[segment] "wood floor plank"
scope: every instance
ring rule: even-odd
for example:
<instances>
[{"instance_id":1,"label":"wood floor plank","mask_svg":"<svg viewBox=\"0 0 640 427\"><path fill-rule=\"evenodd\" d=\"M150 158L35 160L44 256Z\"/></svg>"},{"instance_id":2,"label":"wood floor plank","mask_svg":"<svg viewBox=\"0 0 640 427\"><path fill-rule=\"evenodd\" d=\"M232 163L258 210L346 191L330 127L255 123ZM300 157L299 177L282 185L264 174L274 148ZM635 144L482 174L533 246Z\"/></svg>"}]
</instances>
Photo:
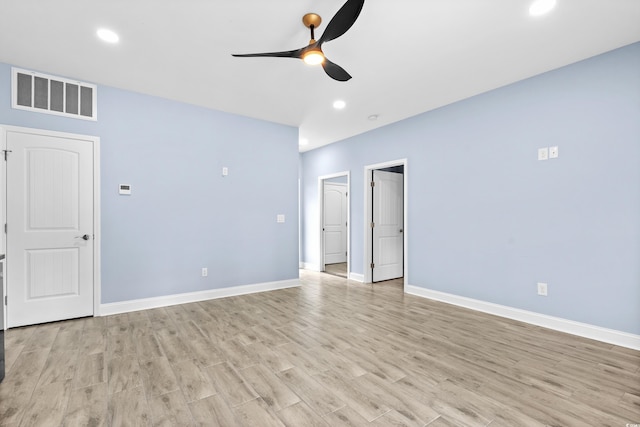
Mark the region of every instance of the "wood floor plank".
<instances>
[{"instance_id":1,"label":"wood floor plank","mask_svg":"<svg viewBox=\"0 0 640 427\"><path fill-rule=\"evenodd\" d=\"M205 375L198 364L194 361L189 360L172 365L179 387L183 394L187 402L191 402L206 398L217 393L209 377Z\"/></svg>"},{"instance_id":2,"label":"wood floor plank","mask_svg":"<svg viewBox=\"0 0 640 427\"><path fill-rule=\"evenodd\" d=\"M335 395L348 406L354 410L369 422L390 411L391 410L386 401L368 390L355 386L354 382L346 380L332 370L327 370L326 372L320 373L313 376L314 379Z\"/></svg>"},{"instance_id":3,"label":"wood floor plank","mask_svg":"<svg viewBox=\"0 0 640 427\"><path fill-rule=\"evenodd\" d=\"M32 404L28 407L23 416L20 425L23 426L35 427L39 426L46 427L60 425L64 417L68 399L72 388L70 380L63 382L56 382L36 387L33 393L31 400Z\"/></svg>"},{"instance_id":4,"label":"wood floor plank","mask_svg":"<svg viewBox=\"0 0 640 427\"><path fill-rule=\"evenodd\" d=\"M278 377L270 370L261 364L256 364L241 371L242 375L251 386L268 406L274 410L278 411L294 404L300 402L300 398Z\"/></svg>"},{"instance_id":5,"label":"wood floor plank","mask_svg":"<svg viewBox=\"0 0 640 427\"><path fill-rule=\"evenodd\" d=\"M287 427L329 427L329 424L309 407L304 401L300 401L300 402L282 409L277 414L278 416Z\"/></svg>"},{"instance_id":6,"label":"wood floor plank","mask_svg":"<svg viewBox=\"0 0 640 427\"><path fill-rule=\"evenodd\" d=\"M325 388L309 375L299 368L292 368L277 374L309 407L321 416L334 411L343 407L345 403L338 399L335 395Z\"/></svg>"},{"instance_id":7,"label":"wood floor plank","mask_svg":"<svg viewBox=\"0 0 640 427\"><path fill-rule=\"evenodd\" d=\"M147 396L154 396L163 395L180 389L179 385L171 365L166 357L158 357L151 359L139 360L140 372L140 377Z\"/></svg>"},{"instance_id":8,"label":"wood floor plank","mask_svg":"<svg viewBox=\"0 0 640 427\"><path fill-rule=\"evenodd\" d=\"M63 424L66 427L84 427L88 426L97 427L107 426L107 413L108 389L106 383L101 383L82 388L77 388L72 391L70 395Z\"/></svg>"},{"instance_id":9,"label":"wood floor plank","mask_svg":"<svg viewBox=\"0 0 640 427\"><path fill-rule=\"evenodd\" d=\"M421 399L419 394L408 392L397 384L391 382L374 374L370 373L357 378L353 382L354 386L367 390L378 399L383 400L394 411L401 415L408 423L424 425L438 417L441 414L435 410L430 403L432 399ZM427 395L432 398L436 393L428 390L435 390L436 386L430 385L426 387L422 385L423 390L422 395Z\"/></svg>"},{"instance_id":10,"label":"wood floor plank","mask_svg":"<svg viewBox=\"0 0 640 427\"><path fill-rule=\"evenodd\" d=\"M266 346L263 342L258 342L248 346L253 353L257 354L260 361L262 363L276 373L292 368L294 365L284 356L278 353L271 347Z\"/></svg>"},{"instance_id":11,"label":"wood floor plank","mask_svg":"<svg viewBox=\"0 0 640 427\"><path fill-rule=\"evenodd\" d=\"M79 355L74 379L74 388L84 388L95 384L106 383L107 379L107 371L104 353L97 353L83 356Z\"/></svg>"},{"instance_id":12,"label":"wood floor plank","mask_svg":"<svg viewBox=\"0 0 640 427\"><path fill-rule=\"evenodd\" d=\"M52 326L56 324L52 324L50 325L46 325L42 328L37 328L34 332L25 343L25 347L23 351L30 352L40 350L50 350L57 335L59 330L59 326Z\"/></svg>"},{"instance_id":13,"label":"wood floor plank","mask_svg":"<svg viewBox=\"0 0 640 427\"><path fill-rule=\"evenodd\" d=\"M140 386L124 390L110 395L108 410L108 425L113 426L152 426L152 418L143 387Z\"/></svg>"},{"instance_id":14,"label":"wood floor plank","mask_svg":"<svg viewBox=\"0 0 640 427\"><path fill-rule=\"evenodd\" d=\"M79 349L83 332L83 328L73 328L61 329L57 335L52 344L51 351L53 353L62 352L66 352Z\"/></svg>"},{"instance_id":15,"label":"wood floor plank","mask_svg":"<svg viewBox=\"0 0 640 427\"><path fill-rule=\"evenodd\" d=\"M136 357L128 356L130 357L118 358L112 358L108 363L108 378L109 394L118 393L122 391L140 387L142 386L141 374L139 362Z\"/></svg>"},{"instance_id":16,"label":"wood floor plank","mask_svg":"<svg viewBox=\"0 0 640 427\"><path fill-rule=\"evenodd\" d=\"M38 386L44 385L57 382L65 382L73 379L76 371L78 354L78 350L70 350L72 351L60 352L50 352L46 362L40 375Z\"/></svg>"},{"instance_id":17,"label":"wood floor plank","mask_svg":"<svg viewBox=\"0 0 640 427\"><path fill-rule=\"evenodd\" d=\"M258 356L244 345L237 339L229 339L218 343L217 347L221 350L226 357L226 360L230 363L237 369L243 369L258 363Z\"/></svg>"},{"instance_id":18,"label":"wood floor plank","mask_svg":"<svg viewBox=\"0 0 640 427\"><path fill-rule=\"evenodd\" d=\"M177 426L186 427L194 425L194 420L188 405L179 389L162 395L147 397L148 403L154 426Z\"/></svg>"},{"instance_id":19,"label":"wood floor plank","mask_svg":"<svg viewBox=\"0 0 640 427\"><path fill-rule=\"evenodd\" d=\"M208 427L217 427L236 426L239 422L236 418L236 416L224 398L220 395L214 395L207 398L196 401L190 404L191 413L197 426Z\"/></svg>"},{"instance_id":20,"label":"wood floor plank","mask_svg":"<svg viewBox=\"0 0 640 427\"><path fill-rule=\"evenodd\" d=\"M284 359L288 361L297 367L311 375L323 372L329 369L330 367L322 364L313 354L313 352L308 350L294 342L276 347L274 351Z\"/></svg>"},{"instance_id":21,"label":"wood floor plank","mask_svg":"<svg viewBox=\"0 0 640 427\"><path fill-rule=\"evenodd\" d=\"M257 398L248 402L244 403L233 408L236 418L239 422L238 426L251 427L257 426L266 427L285 427L284 423L282 422L272 410L261 398Z\"/></svg>"},{"instance_id":22,"label":"wood floor plank","mask_svg":"<svg viewBox=\"0 0 640 427\"><path fill-rule=\"evenodd\" d=\"M224 395L231 407L233 407L260 397L230 363L225 362L220 364L209 367L205 371L211 379L214 386L218 392Z\"/></svg>"},{"instance_id":23,"label":"wood floor plank","mask_svg":"<svg viewBox=\"0 0 640 427\"><path fill-rule=\"evenodd\" d=\"M80 348L79 349L80 355L89 355L99 353L105 353L107 346L106 333L106 329L96 328L85 328L82 335L81 340Z\"/></svg>"},{"instance_id":24,"label":"wood floor plank","mask_svg":"<svg viewBox=\"0 0 640 427\"><path fill-rule=\"evenodd\" d=\"M360 414L349 406L345 406L324 416L324 420L331 426L340 427L366 427L372 424Z\"/></svg>"},{"instance_id":25,"label":"wood floor plank","mask_svg":"<svg viewBox=\"0 0 640 427\"><path fill-rule=\"evenodd\" d=\"M183 338L179 336L178 330L175 328L175 324L171 326L157 330L155 334L162 348L164 354L171 363L176 363L192 359L189 346Z\"/></svg>"}]
</instances>

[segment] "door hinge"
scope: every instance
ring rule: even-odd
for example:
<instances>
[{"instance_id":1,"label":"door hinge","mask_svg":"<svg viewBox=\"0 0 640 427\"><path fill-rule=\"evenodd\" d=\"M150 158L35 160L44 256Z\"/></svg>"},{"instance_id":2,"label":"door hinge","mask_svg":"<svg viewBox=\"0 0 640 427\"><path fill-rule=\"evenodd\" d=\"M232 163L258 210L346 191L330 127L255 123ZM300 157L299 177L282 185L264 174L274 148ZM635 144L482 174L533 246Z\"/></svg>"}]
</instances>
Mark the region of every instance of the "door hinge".
<instances>
[{"instance_id":1,"label":"door hinge","mask_svg":"<svg viewBox=\"0 0 640 427\"><path fill-rule=\"evenodd\" d=\"M373 222L371 222L371 225L370 225L372 229L375 227L375 223Z\"/></svg>"},{"instance_id":2,"label":"door hinge","mask_svg":"<svg viewBox=\"0 0 640 427\"><path fill-rule=\"evenodd\" d=\"M4 160L7 161L8 155L8 153L12 152L12 150L3 150L4 154Z\"/></svg>"},{"instance_id":3,"label":"door hinge","mask_svg":"<svg viewBox=\"0 0 640 427\"><path fill-rule=\"evenodd\" d=\"M8 297L6 294L5 297L4 302L5 306L8 305Z\"/></svg>"},{"instance_id":4,"label":"door hinge","mask_svg":"<svg viewBox=\"0 0 640 427\"><path fill-rule=\"evenodd\" d=\"M5 223L4 226L4 231L6 235L8 229L7 227L7 223Z\"/></svg>"},{"instance_id":5,"label":"door hinge","mask_svg":"<svg viewBox=\"0 0 640 427\"><path fill-rule=\"evenodd\" d=\"M375 181L371 181L371 187L375 187Z\"/></svg>"},{"instance_id":6,"label":"door hinge","mask_svg":"<svg viewBox=\"0 0 640 427\"><path fill-rule=\"evenodd\" d=\"M374 269L375 265L376 264L372 263L370 265L371 269Z\"/></svg>"}]
</instances>

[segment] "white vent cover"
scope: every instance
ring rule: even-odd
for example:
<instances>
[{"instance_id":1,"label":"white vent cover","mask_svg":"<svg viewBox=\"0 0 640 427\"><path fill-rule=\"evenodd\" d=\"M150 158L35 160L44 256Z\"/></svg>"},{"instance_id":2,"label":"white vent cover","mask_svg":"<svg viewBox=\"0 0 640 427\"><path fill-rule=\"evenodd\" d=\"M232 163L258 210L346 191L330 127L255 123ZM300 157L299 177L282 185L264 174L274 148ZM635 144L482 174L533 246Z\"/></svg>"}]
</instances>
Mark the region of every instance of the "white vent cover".
<instances>
[{"instance_id":1,"label":"white vent cover","mask_svg":"<svg viewBox=\"0 0 640 427\"><path fill-rule=\"evenodd\" d=\"M13 67L12 72L12 108L65 116L88 120L97 120L97 86L92 84L72 80L21 69Z\"/></svg>"}]
</instances>

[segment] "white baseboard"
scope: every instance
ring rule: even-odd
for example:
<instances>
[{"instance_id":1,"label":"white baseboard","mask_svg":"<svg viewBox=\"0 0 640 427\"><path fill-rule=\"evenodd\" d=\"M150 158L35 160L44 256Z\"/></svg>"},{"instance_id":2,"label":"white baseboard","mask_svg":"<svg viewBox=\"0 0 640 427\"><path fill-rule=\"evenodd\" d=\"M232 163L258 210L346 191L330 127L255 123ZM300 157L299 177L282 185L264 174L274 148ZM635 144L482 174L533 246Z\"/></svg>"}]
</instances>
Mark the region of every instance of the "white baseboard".
<instances>
[{"instance_id":1,"label":"white baseboard","mask_svg":"<svg viewBox=\"0 0 640 427\"><path fill-rule=\"evenodd\" d=\"M299 278L290 280L223 288L187 293L134 300L105 304L101 304L97 316L103 316L124 313L168 306L195 302L228 297L283 289L300 286Z\"/></svg>"},{"instance_id":2,"label":"white baseboard","mask_svg":"<svg viewBox=\"0 0 640 427\"><path fill-rule=\"evenodd\" d=\"M301 264L303 265L302 269L318 272L322 271L321 270L320 266L316 264L304 262Z\"/></svg>"},{"instance_id":3,"label":"white baseboard","mask_svg":"<svg viewBox=\"0 0 640 427\"><path fill-rule=\"evenodd\" d=\"M355 281L359 282L364 283L364 276L363 274L355 273L351 272L350 274L349 272L349 279Z\"/></svg>"},{"instance_id":4,"label":"white baseboard","mask_svg":"<svg viewBox=\"0 0 640 427\"><path fill-rule=\"evenodd\" d=\"M619 346L640 350L640 335L637 335L578 322L505 306L423 288L407 284L404 289L406 293L462 307L543 327Z\"/></svg>"}]
</instances>

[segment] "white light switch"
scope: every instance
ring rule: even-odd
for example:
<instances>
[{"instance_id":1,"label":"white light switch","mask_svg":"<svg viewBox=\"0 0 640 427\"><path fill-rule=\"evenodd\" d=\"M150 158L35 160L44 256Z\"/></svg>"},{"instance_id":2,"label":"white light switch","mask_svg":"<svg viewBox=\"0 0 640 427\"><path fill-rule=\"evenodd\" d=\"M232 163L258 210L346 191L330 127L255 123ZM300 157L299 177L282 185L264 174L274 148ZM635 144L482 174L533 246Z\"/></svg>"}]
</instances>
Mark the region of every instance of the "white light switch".
<instances>
[{"instance_id":1,"label":"white light switch","mask_svg":"<svg viewBox=\"0 0 640 427\"><path fill-rule=\"evenodd\" d=\"M549 147L549 159L558 158L559 153L558 150L558 146L552 146L554 147Z\"/></svg>"},{"instance_id":2,"label":"white light switch","mask_svg":"<svg viewBox=\"0 0 640 427\"><path fill-rule=\"evenodd\" d=\"M223 167L222 170L222 176L228 176L228 167Z\"/></svg>"},{"instance_id":3,"label":"white light switch","mask_svg":"<svg viewBox=\"0 0 640 427\"><path fill-rule=\"evenodd\" d=\"M283 214L278 214L277 217L277 223L285 223L285 215Z\"/></svg>"},{"instance_id":4,"label":"white light switch","mask_svg":"<svg viewBox=\"0 0 640 427\"><path fill-rule=\"evenodd\" d=\"M543 147L545 148L539 148L538 151L538 160L547 160L549 156L549 151L547 147Z\"/></svg>"},{"instance_id":5,"label":"white light switch","mask_svg":"<svg viewBox=\"0 0 640 427\"><path fill-rule=\"evenodd\" d=\"M538 284L537 282L537 289L538 295L543 296L547 296L548 294L548 287L547 283L543 283L539 282Z\"/></svg>"}]
</instances>

